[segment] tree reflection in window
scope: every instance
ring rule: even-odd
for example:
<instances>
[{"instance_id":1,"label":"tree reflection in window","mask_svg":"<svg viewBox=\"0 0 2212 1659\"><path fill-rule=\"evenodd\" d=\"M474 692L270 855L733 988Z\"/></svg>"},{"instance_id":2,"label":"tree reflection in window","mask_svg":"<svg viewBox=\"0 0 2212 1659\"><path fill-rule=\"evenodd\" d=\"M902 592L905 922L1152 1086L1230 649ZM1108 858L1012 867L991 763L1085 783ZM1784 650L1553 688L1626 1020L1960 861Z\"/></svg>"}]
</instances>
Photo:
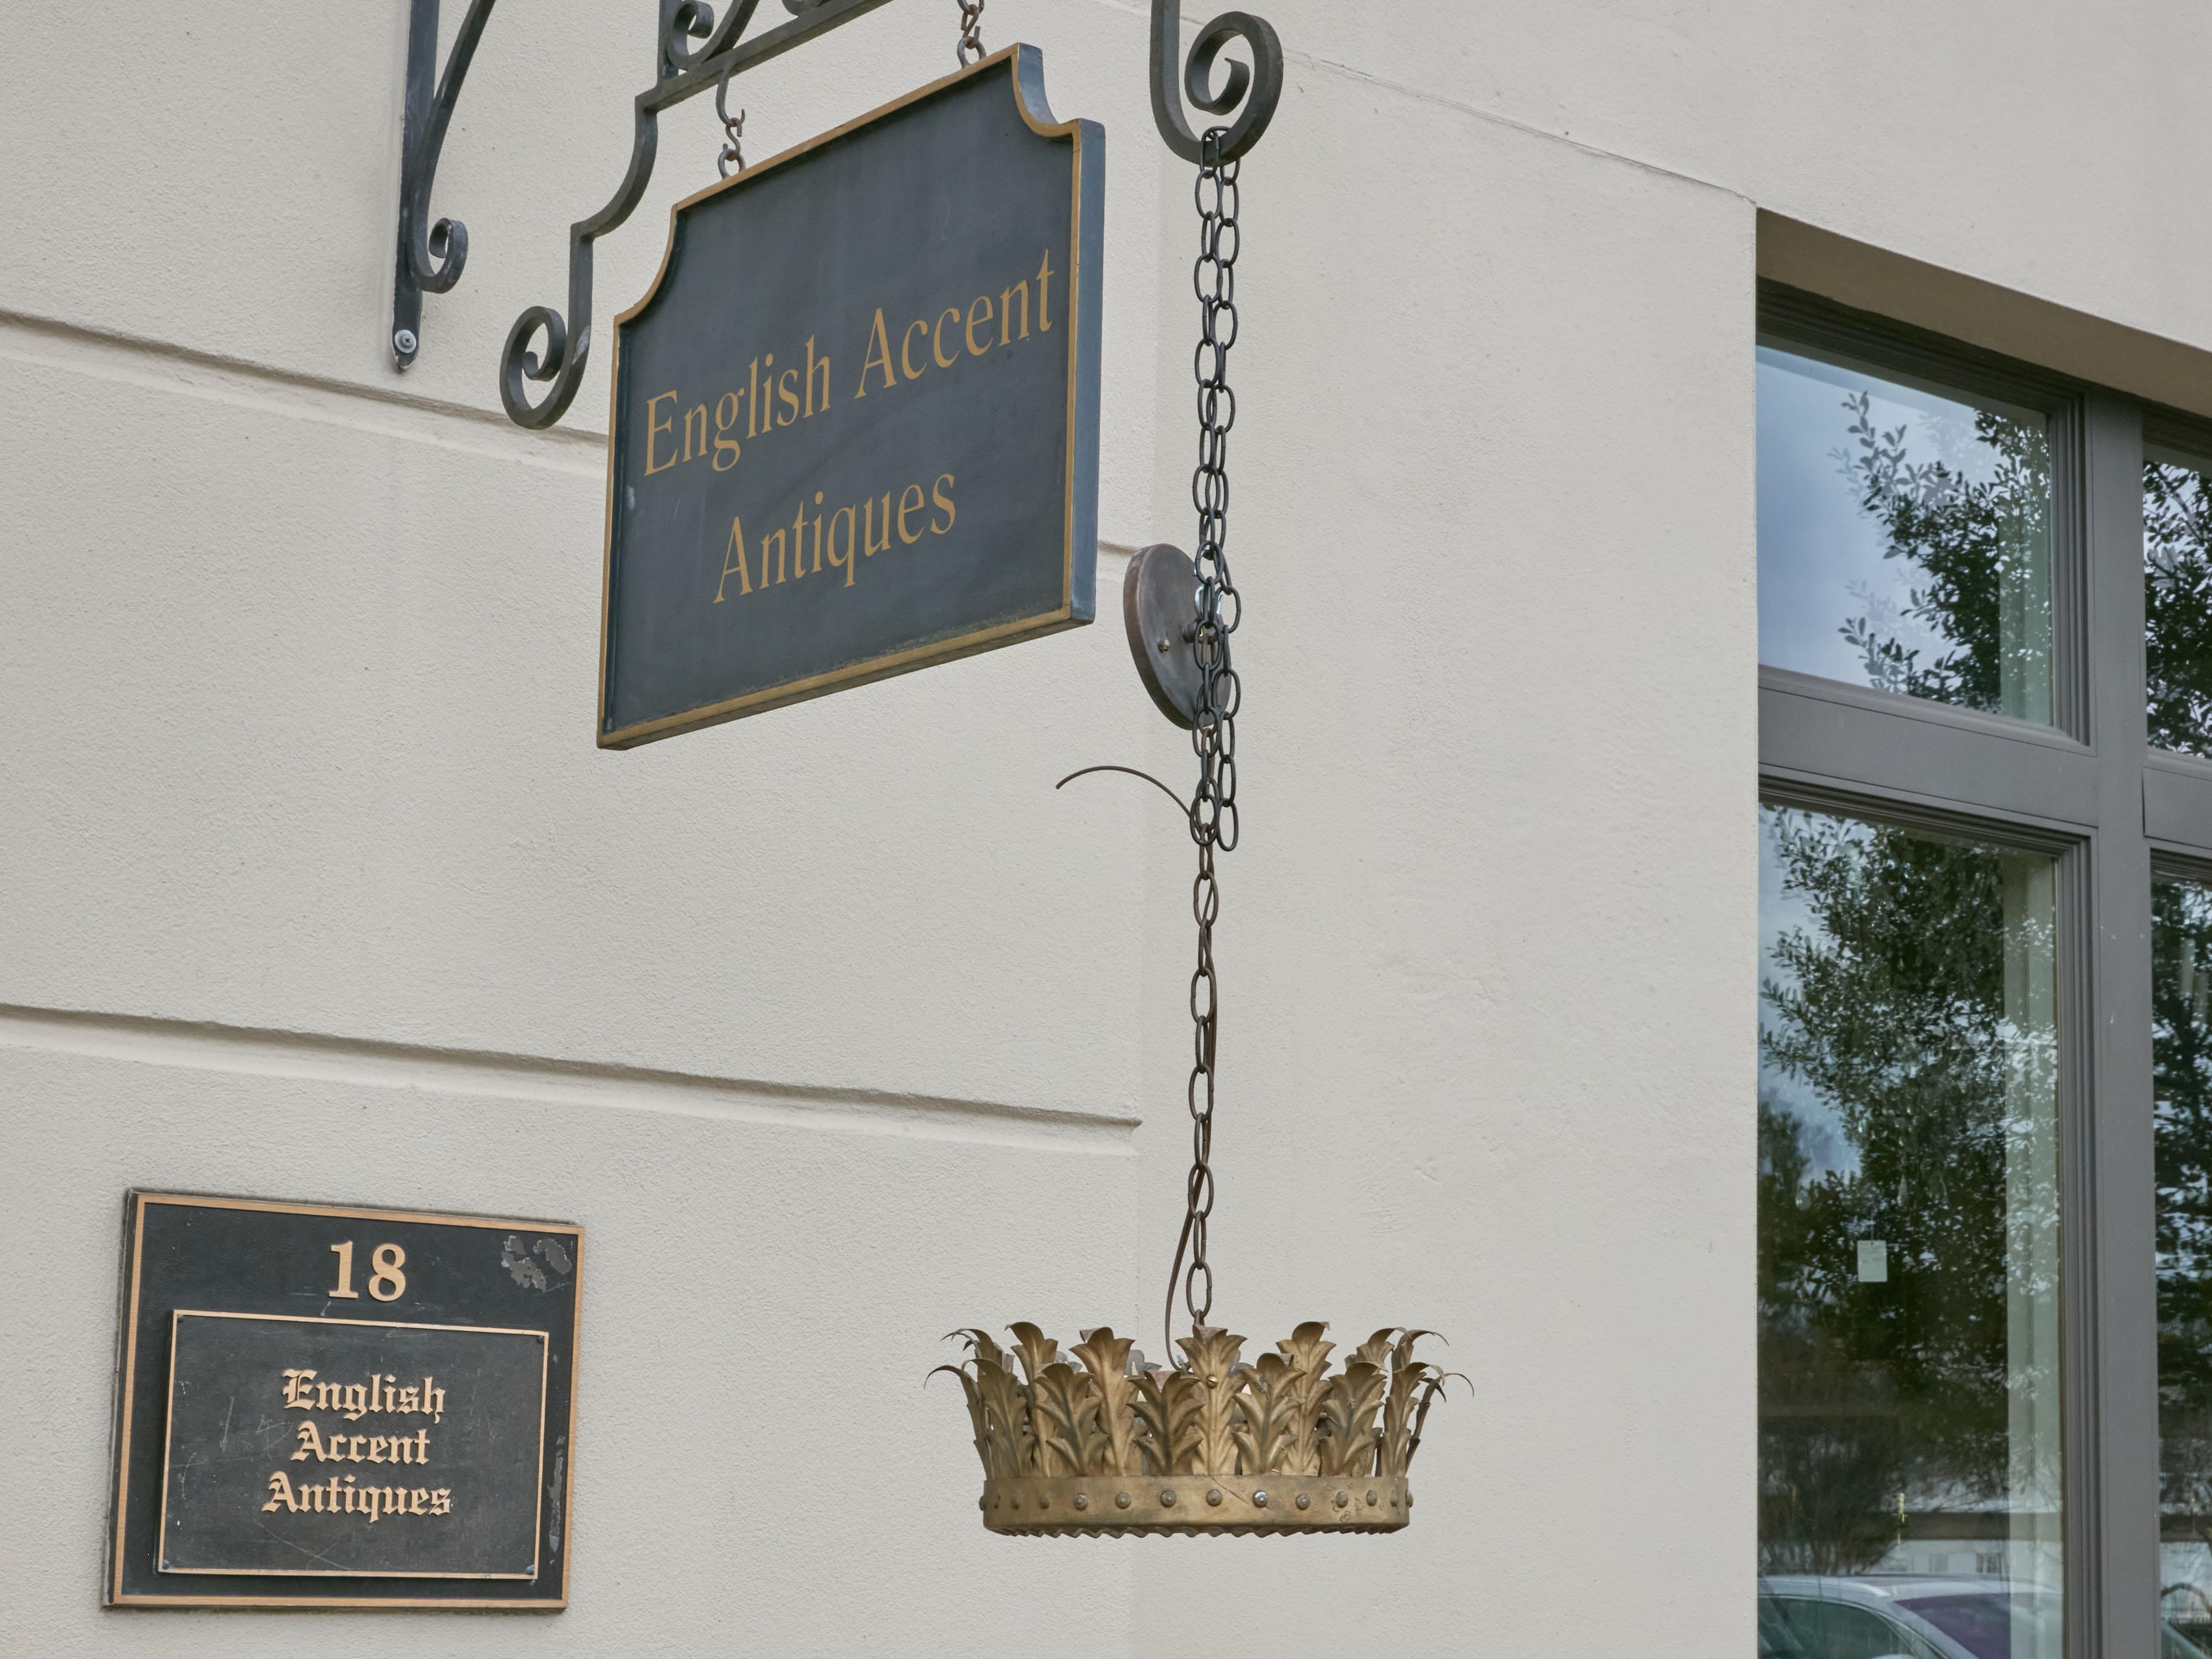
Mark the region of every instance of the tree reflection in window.
<instances>
[{"instance_id":1,"label":"tree reflection in window","mask_svg":"<svg viewBox=\"0 0 2212 1659\"><path fill-rule=\"evenodd\" d=\"M1876 688L1977 709L2048 719L2047 659L2051 625L2048 564L2050 491L2048 439L2044 428L1984 409L1972 415L1973 440L1986 453L1990 471L1978 480L1939 459L1913 460L1908 424L1878 429L1870 391L1844 398L1850 444L1834 456L1865 513L1881 528L1885 558L1904 561L1915 572L1902 611L1948 643L1924 663L1869 611L1847 621L1839 631L1864 663L1868 683Z\"/></svg>"},{"instance_id":2,"label":"tree reflection in window","mask_svg":"<svg viewBox=\"0 0 2212 1659\"><path fill-rule=\"evenodd\" d=\"M2198 465L2179 456L2151 453L2145 459L2142 483L2146 614L2147 697L2149 742L2154 747L2200 754L2212 752L2212 494Z\"/></svg>"},{"instance_id":3,"label":"tree reflection in window","mask_svg":"<svg viewBox=\"0 0 2212 1659\"><path fill-rule=\"evenodd\" d=\"M2166 1618L2200 1642L2212 1636L2212 888L2177 878L2154 883L2153 1000L2156 1250L2162 1597Z\"/></svg>"},{"instance_id":4,"label":"tree reflection in window","mask_svg":"<svg viewBox=\"0 0 2212 1659\"><path fill-rule=\"evenodd\" d=\"M1763 812L1759 1141L1759 1567L1765 1573L1992 1572L2056 1585L2060 1530L2054 866L2049 857L1802 811Z\"/></svg>"},{"instance_id":5,"label":"tree reflection in window","mask_svg":"<svg viewBox=\"0 0 2212 1659\"><path fill-rule=\"evenodd\" d=\"M1758 350L1760 659L1773 665L1861 682L1884 691L2044 722L2051 721L2052 614L2051 438L2049 417L1766 343Z\"/></svg>"}]
</instances>

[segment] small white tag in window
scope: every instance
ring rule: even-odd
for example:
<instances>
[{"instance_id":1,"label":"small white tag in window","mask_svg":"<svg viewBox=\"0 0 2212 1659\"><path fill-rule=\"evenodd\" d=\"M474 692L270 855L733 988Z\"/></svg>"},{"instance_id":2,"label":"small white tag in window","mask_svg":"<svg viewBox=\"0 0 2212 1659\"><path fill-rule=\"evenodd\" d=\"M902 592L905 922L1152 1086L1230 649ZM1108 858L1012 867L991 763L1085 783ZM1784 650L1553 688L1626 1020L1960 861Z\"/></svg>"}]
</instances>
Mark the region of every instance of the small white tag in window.
<instances>
[{"instance_id":1,"label":"small white tag in window","mask_svg":"<svg viewBox=\"0 0 2212 1659\"><path fill-rule=\"evenodd\" d=\"M1856 1244L1856 1277L1861 1283L1886 1283L1888 1278L1886 1241L1862 1241Z\"/></svg>"}]
</instances>

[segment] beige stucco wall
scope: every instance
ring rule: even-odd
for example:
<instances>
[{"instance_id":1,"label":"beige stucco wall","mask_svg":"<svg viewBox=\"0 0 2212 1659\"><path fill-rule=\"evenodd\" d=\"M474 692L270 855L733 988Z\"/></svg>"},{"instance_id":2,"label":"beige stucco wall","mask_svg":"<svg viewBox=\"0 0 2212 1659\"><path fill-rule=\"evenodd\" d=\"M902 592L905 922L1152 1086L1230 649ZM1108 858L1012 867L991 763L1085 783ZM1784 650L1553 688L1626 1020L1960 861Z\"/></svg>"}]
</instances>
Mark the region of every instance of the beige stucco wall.
<instances>
[{"instance_id":1,"label":"beige stucco wall","mask_svg":"<svg viewBox=\"0 0 2212 1659\"><path fill-rule=\"evenodd\" d=\"M1759 209L2198 349L2212 345L2194 181L2212 173L2195 94L2212 28L2191 7L1513 3L1266 4L1293 57L1281 114L1247 169L1232 551L1244 590L1243 848L1225 860L1218 1312L1261 1341L1301 1318L1438 1328L1473 1383L1431 1420L1415 1528L1390 1540L1019 1543L983 1534L958 1401L920 1382L957 1323L1154 1326L1181 1186L1189 848L1163 803L1126 779L1050 786L1081 763L1188 764L1130 675L1114 611L1128 549L1190 535L1187 173L1158 147L1145 100L1145 9L1120 0L992 0L984 35L1041 46L1055 108L1109 129L1100 626L620 756L592 749L604 385L553 434L521 434L500 416L492 368L514 315L564 294L566 228L615 187L652 58L649 3L509 0L494 16L446 150L436 201L472 234L463 284L426 302L422 360L402 379L385 352L404 7L202 4L137 7L105 38L75 10L16 7L0 58L0 1651L258 1655L373 1641L419 1653L1131 1654L1218 1618L1246 1649L1531 1655L1614 1640L1686 1659L1750 1645L1754 664L1751 337ZM103 1613L97 1606L118 1200L131 1183L572 1217L589 1226L571 1609L554 1618ZM950 68L953 6L902 1L742 85L752 154L769 154ZM709 179L716 128L702 100L666 119L654 192L599 262L599 334L658 265L667 203Z\"/></svg>"}]
</instances>

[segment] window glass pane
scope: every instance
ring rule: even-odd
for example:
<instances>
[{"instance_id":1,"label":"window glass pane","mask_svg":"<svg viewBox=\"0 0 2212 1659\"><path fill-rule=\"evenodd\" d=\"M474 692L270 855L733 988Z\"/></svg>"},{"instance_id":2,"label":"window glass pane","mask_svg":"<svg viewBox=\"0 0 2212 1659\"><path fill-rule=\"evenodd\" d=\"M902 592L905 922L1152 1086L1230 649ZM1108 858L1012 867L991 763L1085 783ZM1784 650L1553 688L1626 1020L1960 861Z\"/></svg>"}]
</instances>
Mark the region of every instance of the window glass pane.
<instances>
[{"instance_id":1,"label":"window glass pane","mask_svg":"<svg viewBox=\"0 0 2212 1659\"><path fill-rule=\"evenodd\" d=\"M2212 492L2208 492L2205 464L2175 454L2147 448L2143 472L2144 559L2146 586L2147 697L2149 742L2157 747L2202 754L2212 753Z\"/></svg>"},{"instance_id":2,"label":"window glass pane","mask_svg":"<svg viewBox=\"0 0 2212 1659\"><path fill-rule=\"evenodd\" d=\"M1760 661L1770 665L2034 721L2051 720L2051 487L2047 416L1929 388L1770 343L1757 350L1758 567Z\"/></svg>"},{"instance_id":3,"label":"window glass pane","mask_svg":"<svg viewBox=\"0 0 2212 1659\"><path fill-rule=\"evenodd\" d=\"M1774 1643L1775 1651L1810 1659L1887 1659L1887 1656L1901 1655L1909 1659L1935 1659L1928 1643L1884 1604L1879 1590L1869 1590L1865 1607L1838 1599L1823 1599L1803 1594L1762 1595L1761 1631L1778 1626L1784 1638Z\"/></svg>"},{"instance_id":4,"label":"window glass pane","mask_svg":"<svg viewBox=\"0 0 2212 1659\"><path fill-rule=\"evenodd\" d=\"M1788 809L1761 811L1759 1240L1759 1556L1762 1643L1791 1659L1867 1659L1894 1651L1993 1659L2058 1659L2062 1550L2055 902L2055 864L2050 857ZM1805 1617L1801 1601L1887 1620L1897 1639L1875 1650L1865 1618Z\"/></svg>"},{"instance_id":5,"label":"window glass pane","mask_svg":"<svg viewBox=\"0 0 2212 1659\"><path fill-rule=\"evenodd\" d=\"M2161 1601L2166 1621L2202 1646L2212 1637L2212 888L2181 880L2160 880L2154 884L2153 1004L2157 1208L2155 1219L2160 1443Z\"/></svg>"}]
</instances>

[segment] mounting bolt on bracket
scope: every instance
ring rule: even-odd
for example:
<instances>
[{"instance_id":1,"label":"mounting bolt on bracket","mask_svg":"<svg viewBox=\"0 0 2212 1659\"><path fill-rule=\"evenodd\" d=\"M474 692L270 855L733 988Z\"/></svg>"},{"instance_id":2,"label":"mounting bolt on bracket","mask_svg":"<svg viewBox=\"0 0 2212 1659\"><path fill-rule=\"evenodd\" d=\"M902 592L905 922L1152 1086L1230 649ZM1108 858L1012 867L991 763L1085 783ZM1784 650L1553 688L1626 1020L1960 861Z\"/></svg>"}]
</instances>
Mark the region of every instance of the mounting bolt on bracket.
<instances>
[{"instance_id":1,"label":"mounting bolt on bracket","mask_svg":"<svg viewBox=\"0 0 2212 1659\"><path fill-rule=\"evenodd\" d=\"M391 340L396 370L405 371L419 351L423 293L447 293L459 280L467 256L467 229L458 221L428 218L429 198L447 130L473 56L495 0L471 0L439 76L437 60L439 0L410 0L401 127L401 167Z\"/></svg>"}]
</instances>

